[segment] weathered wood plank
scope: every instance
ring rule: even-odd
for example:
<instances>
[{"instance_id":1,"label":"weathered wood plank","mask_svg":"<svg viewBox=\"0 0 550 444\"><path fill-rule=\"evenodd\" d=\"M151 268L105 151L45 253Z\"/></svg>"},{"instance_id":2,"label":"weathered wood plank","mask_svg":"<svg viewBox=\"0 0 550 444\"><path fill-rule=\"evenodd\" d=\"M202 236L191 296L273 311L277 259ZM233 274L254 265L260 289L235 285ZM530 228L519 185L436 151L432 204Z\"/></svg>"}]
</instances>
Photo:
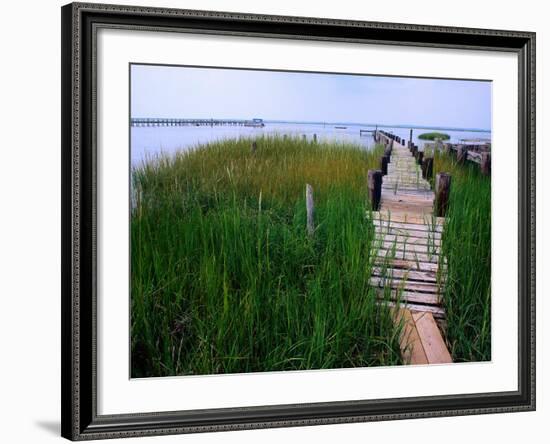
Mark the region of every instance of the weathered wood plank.
<instances>
[{"instance_id":1,"label":"weathered wood plank","mask_svg":"<svg viewBox=\"0 0 550 444\"><path fill-rule=\"evenodd\" d=\"M444 225L446 219L442 218L436 218L431 214L413 214L401 212L373 212L372 214L375 219L381 221L387 222L408 223L426 225L426 224L433 225L434 223L440 225Z\"/></svg>"},{"instance_id":2,"label":"weathered wood plank","mask_svg":"<svg viewBox=\"0 0 550 444\"><path fill-rule=\"evenodd\" d=\"M404 202L386 202L382 200L383 209L389 211L393 213L399 213L408 214L413 213L422 214L427 216L431 214L432 206L429 204L419 204Z\"/></svg>"},{"instance_id":3,"label":"weathered wood plank","mask_svg":"<svg viewBox=\"0 0 550 444\"><path fill-rule=\"evenodd\" d=\"M438 327L432 314L428 312L412 312L412 317L415 322L417 330L428 360L429 364L440 363L452 363L452 359Z\"/></svg>"},{"instance_id":4,"label":"weathered wood plank","mask_svg":"<svg viewBox=\"0 0 550 444\"><path fill-rule=\"evenodd\" d=\"M408 260L394 258L394 259L383 257L376 256L373 260L373 264L376 265L390 267L400 269L412 270L432 272L438 272L438 264L434 262L419 262Z\"/></svg>"},{"instance_id":5,"label":"weathered wood plank","mask_svg":"<svg viewBox=\"0 0 550 444\"><path fill-rule=\"evenodd\" d=\"M373 284L372 284L378 293L379 299L384 300L388 299L394 302L398 301L406 305L411 303L419 306L438 307L439 301L436 295L429 293L422 293L406 290L389 289L391 288L382 289Z\"/></svg>"},{"instance_id":6,"label":"weathered wood plank","mask_svg":"<svg viewBox=\"0 0 550 444\"><path fill-rule=\"evenodd\" d=\"M400 339L400 347L403 360L405 364L414 365L420 365L427 364L428 360L426 355L410 310L403 308L396 308L394 314L394 321L397 325L401 325L402 329Z\"/></svg>"},{"instance_id":7,"label":"weathered wood plank","mask_svg":"<svg viewBox=\"0 0 550 444\"><path fill-rule=\"evenodd\" d=\"M374 247L379 248L387 250L391 250L395 249L396 252L405 251L405 252L418 253L432 255L440 255L440 250L439 246L426 244L398 243L396 242L383 241L379 242L375 242Z\"/></svg>"},{"instance_id":8,"label":"weathered wood plank","mask_svg":"<svg viewBox=\"0 0 550 444\"><path fill-rule=\"evenodd\" d=\"M427 204L432 205L434 193L415 193L403 194L399 192L395 193L387 190L383 190L381 195L383 200L385 200L388 202L409 202Z\"/></svg>"},{"instance_id":9,"label":"weathered wood plank","mask_svg":"<svg viewBox=\"0 0 550 444\"><path fill-rule=\"evenodd\" d=\"M436 283L419 282L410 280L392 279L384 277L374 276L369 280L371 285L382 289L389 288L393 290L398 290L397 294L401 289L403 293L412 294L420 299L418 299L413 302L419 302L433 304L439 304L439 299L438 295L439 287Z\"/></svg>"},{"instance_id":10,"label":"weathered wood plank","mask_svg":"<svg viewBox=\"0 0 550 444\"><path fill-rule=\"evenodd\" d=\"M377 234L384 235L389 234L420 238L421 237L429 239L441 239L441 234L443 234L439 232L420 230L409 230L384 226L379 226L375 225L375 231Z\"/></svg>"},{"instance_id":11,"label":"weathered wood plank","mask_svg":"<svg viewBox=\"0 0 550 444\"><path fill-rule=\"evenodd\" d=\"M397 229L409 230L430 232L435 231L441 233L443 230L443 225L438 222L434 223L422 224L417 224L402 222L385 221L377 219L374 219L373 222L375 225Z\"/></svg>"},{"instance_id":12,"label":"weathered wood plank","mask_svg":"<svg viewBox=\"0 0 550 444\"><path fill-rule=\"evenodd\" d=\"M383 258L387 258L390 260L398 259L396 260L406 260L414 262L431 262L437 264L439 261L439 255L434 253L435 254L429 254L406 251L401 251L397 250L380 248L377 252L377 256Z\"/></svg>"},{"instance_id":13,"label":"weathered wood plank","mask_svg":"<svg viewBox=\"0 0 550 444\"><path fill-rule=\"evenodd\" d=\"M430 216L422 213L418 214L412 214L408 212L401 211L391 212L391 220L398 222L408 223L423 224L428 220L430 220ZM378 219L387 222L390 218L385 216Z\"/></svg>"},{"instance_id":14,"label":"weathered wood plank","mask_svg":"<svg viewBox=\"0 0 550 444\"><path fill-rule=\"evenodd\" d=\"M441 239L429 239L425 237L419 237L405 236L389 234L378 234L375 239L375 241L402 243L409 245L422 245L437 246L441 246Z\"/></svg>"},{"instance_id":15,"label":"weathered wood plank","mask_svg":"<svg viewBox=\"0 0 550 444\"><path fill-rule=\"evenodd\" d=\"M412 195L419 195L434 196L434 192L430 189L427 188L423 189L414 187L410 189L403 189L402 187L397 190L392 187L385 187L383 183L382 188L382 193L400 194L405 196Z\"/></svg>"},{"instance_id":16,"label":"weathered wood plank","mask_svg":"<svg viewBox=\"0 0 550 444\"><path fill-rule=\"evenodd\" d=\"M402 308L406 308L410 310L416 312L427 312L432 314L434 318L441 319L445 319L445 314L444 310L440 307L436 305L427 305L419 304L408 302L401 302L399 305ZM387 301L379 301L389 307L394 307L399 306L395 301Z\"/></svg>"},{"instance_id":17,"label":"weathered wood plank","mask_svg":"<svg viewBox=\"0 0 550 444\"><path fill-rule=\"evenodd\" d=\"M397 278L402 279L415 280L424 282L428 282L437 283L437 272L427 271L420 271L401 269L392 268L374 267L372 270L372 275L382 277Z\"/></svg>"},{"instance_id":18,"label":"weathered wood plank","mask_svg":"<svg viewBox=\"0 0 550 444\"><path fill-rule=\"evenodd\" d=\"M427 193L433 190L427 185L417 184L413 183L393 182L383 182L381 186L382 192L388 193L392 193L394 194L402 192L425 192Z\"/></svg>"}]
</instances>

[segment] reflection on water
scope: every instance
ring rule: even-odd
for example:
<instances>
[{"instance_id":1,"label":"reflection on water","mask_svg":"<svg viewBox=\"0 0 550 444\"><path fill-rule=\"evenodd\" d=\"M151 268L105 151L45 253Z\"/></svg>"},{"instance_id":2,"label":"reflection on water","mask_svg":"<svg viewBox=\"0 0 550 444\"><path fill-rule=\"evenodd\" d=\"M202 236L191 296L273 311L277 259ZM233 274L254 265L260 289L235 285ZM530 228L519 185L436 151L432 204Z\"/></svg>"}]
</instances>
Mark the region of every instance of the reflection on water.
<instances>
[{"instance_id":1,"label":"reflection on water","mask_svg":"<svg viewBox=\"0 0 550 444\"><path fill-rule=\"evenodd\" d=\"M371 133L360 134L360 129L372 130L374 127L341 124L337 126L330 124L270 123L266 123L264 128L233 126L186 126L172 127L168 126L150 127L131 127L131 160L132 166L137 166L143 161L159 153L169 154L213 141L243 137L251 137L263 135L288 135L300 137L304 134L310 141L315 133L319 141L331 141L348 142L358 144L368 149L372 147L374 143ZM450 142L457 143L462 139L491 139L491 132L482 132L447 130L441 130L451 136ZM409 128L391 127L382 128L408 140L409 136ZM413 138L416 144L421 145L426 141L418 140L417 136L423 133L437 130L425 129L414 129Z\"/></svg>"}]
</instances>

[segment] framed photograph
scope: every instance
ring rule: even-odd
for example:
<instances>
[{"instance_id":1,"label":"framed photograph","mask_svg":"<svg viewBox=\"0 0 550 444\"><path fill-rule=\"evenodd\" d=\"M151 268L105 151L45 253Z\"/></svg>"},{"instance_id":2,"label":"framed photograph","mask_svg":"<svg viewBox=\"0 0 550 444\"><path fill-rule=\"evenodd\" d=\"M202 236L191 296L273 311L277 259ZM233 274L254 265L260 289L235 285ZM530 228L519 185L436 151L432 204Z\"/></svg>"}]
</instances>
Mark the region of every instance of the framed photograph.
<instances>
[{"instance_id":1,"label":"framed photograph","mask_svg":"<svg viewBox=\"0 0 550 444\"><path fill-rule=\"evenodd\" d=\"M524 411L535 409L535 34L527 32L91 4L72 3L62 10L62 436L76 440Z\"/></svg>"}]
</instances>

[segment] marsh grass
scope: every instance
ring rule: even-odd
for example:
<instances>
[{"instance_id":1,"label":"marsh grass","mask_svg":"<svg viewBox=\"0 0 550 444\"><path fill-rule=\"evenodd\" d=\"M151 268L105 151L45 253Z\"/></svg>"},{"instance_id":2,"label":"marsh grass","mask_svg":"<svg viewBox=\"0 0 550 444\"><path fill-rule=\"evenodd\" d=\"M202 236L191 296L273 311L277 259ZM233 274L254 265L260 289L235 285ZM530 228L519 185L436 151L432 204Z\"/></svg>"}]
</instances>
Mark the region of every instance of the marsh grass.
<instances>
[{"instance_id":1,"label":"marsh grass","mask_svg":"<svg viewBox=\"0 0 550 444\"><path fill-rule=\"evenodd\" d=\"M447 317L447 337L454 361L482 361L491 359L491 184L490 178L481 174L478 166L468 163L462 166L456 162L454 156L444 153L436 153L434 160L434 175L440 172L449 172L452 176L450 201L442 243L442 251L447 260L446 290L443 298L443 302Z\"/></svg>"},{"instance_id":2,"label":"marsh grass","mask_svg":"<svg viewBox=\"0 0 550 444\"><path fill-rule=\"evenodd\" d=\"M374 234L367 203L366 176L369 168L378 167L381 147L369 152L354 145L317 143L294 138L263 137L256 139L258 149L251 153L251 139L242 139L209 144L174 156L149 159L132 171L133 204L131 214L131 365L133 377L251 372L393 365L401 362L399 347L400 326L393 323L390 310L377 302L375 292L369 285L371 270L370 256ZM313 185L315 205L315 235L308 237L306 228L305 183Z\"/></svg>"}]
</instances>

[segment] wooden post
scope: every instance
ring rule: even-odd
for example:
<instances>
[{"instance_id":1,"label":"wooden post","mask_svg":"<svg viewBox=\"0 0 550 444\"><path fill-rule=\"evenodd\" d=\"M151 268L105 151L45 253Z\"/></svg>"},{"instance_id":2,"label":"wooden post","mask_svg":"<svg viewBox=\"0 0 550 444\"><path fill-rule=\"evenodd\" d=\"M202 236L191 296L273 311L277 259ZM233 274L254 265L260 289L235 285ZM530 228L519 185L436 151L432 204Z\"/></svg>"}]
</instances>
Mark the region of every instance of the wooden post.
<instances>
[{"instance_id":1,"label":"wooden post","mask_svg":"<svg viewBox=\"0 0 550 444\"><path fill-rule=\"evenodd\" d=\"M368 195L373 211L377 211L379 208L381 196L382 174L381 170L368 170Z\"/></svg>"},{"instance_id":2,"label":"wooden post","mask_svg":"<svg viewBox=\"0 0 550 444\"><path fill-rule=\"evenodd\" d=\"M391 156L385 155L381 157L381 162L380 160L381 169L380 167L383 176L388 174L388 164Z\"/></svg>"},{"instance_id":3,"label":"wooden post","mask_svg":"<svg viewBox=\"0 0 550 444\"><path fill-rule=\"evenodd\" d=\"M467 149L466 147L462 145L458 145L457 148L457 162L460 164L466 163L465 162L467 158Z\"/></svg>"},{"instance_id":4,"label":"wooden post","mask_svg":"<svg viewBox=\"0 0 550 444\"><path fill-rule=\"evenodd\" d=\"M255 141L253 141L251 145L251 153L255 153L257 149L257 142Z\"/></svg>"},{"instance_id":5,"label":"wooden post","mask_svg":"<svg viewBox=\"0 0 550 444\"><path fill-rule=\"evenodd\" d=\"M433 157L427 157L423 159L422 166L422 177L427 180L431 179L433 175Z\"/></svg>"},{"instance_id":6,"label":"wooden post","mask_svg":"<svg viewBox=\"0 0 550 444\"><path fill-rule=\"evenodd\" d=\"M317 134L313 134L313 142L316 143L317 143Z\"/></svg>"},{"instance_id":7,"label":"wooden post","mask_svg":"<svg viewBox=\"0 0 550 444\"><path fill-rule=\"evenodd\" d=\"M490 175L491 173L491 154L488 152L485 152L481 153L481 162L480 166L482 174L486 175Z\"/></svg>"},{"instance_id":8,"label":"wooden post","mask_svg":"<svg viewBox=\"0 0 550 444\"><path fill-rule=\"evenodd\" d=\"M313 189L310 184L306 184L306 201L307 223L307 232L309 236L313 236L315 230L314 221L314 210Z\"/></svg>"},{"instance_id":9,"label":"wooden post","mask_svg":"<svg viewBox=\"0 0 550 444\"><path fill-rule=\"evenodd\" d=\"M416 158L418 165L422 165L424 152L420 151L418 152L417 153L417 158Z\"/></svg>"},{"instance_id":10,"label":"wooden post","mask_svg":"<svg viewBox=\"0 0 550 444\"><path fill-rule=\"evenodd\" d=\"M416 154L417 150L418 147L416 145L412 144L411 152L414 157L416 158Z\"/></svg>"},{"instance_id":11,"label":"wooden post","mask_svg":"<svg viewBox=\"0 0 550 444\"><path fill-rule=\"evenodd\" d=\"M446 213L448 206L450 192L451 182L451 175L447 173L438 173L436 177L436 188L435 205L436 213L437 217L444 217Z\"/></svg>"},{"instance_id":12,"label":"wooden post","mask_svg":"<svg viewBox=\"0 0 550 444\"><path fill-rule=\"evenodd\" d=\"M413 143L413 130L411 127L409 135L409 147L411 147Z\"/></svg>"}]
</instances>

